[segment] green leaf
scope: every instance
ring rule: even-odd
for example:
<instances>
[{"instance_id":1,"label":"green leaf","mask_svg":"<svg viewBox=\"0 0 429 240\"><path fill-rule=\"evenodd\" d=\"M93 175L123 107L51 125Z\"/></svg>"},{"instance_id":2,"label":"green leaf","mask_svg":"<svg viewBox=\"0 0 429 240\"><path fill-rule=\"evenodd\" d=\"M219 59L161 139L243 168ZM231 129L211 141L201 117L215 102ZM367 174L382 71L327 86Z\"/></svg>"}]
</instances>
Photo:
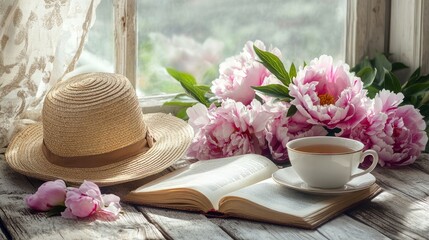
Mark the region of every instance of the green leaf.
<instances>
[{"instance_id":1,"label":"green leaf","mask_svg":"<svg viewBox=\"0 0 429 240\"><path fill-rule=\"evenodd\" d=\"M186 121L187 120L189 119L188 114L187 116L186 110L189 108L183 108L181 109L177 112L176 117L177 117Z\"/></svg>"},{"instance_id":2,"label":"green leaf","mask_svg":"<svg viewBox=\"0 0 429 240\"><path fill-rule=\"evenodd\" d=\"M252 86L252 88L260 92L265 95L278 98L290 98L289 92L288 88L283 85L279 84L268 84L270 85L260 86Z\"/></svg>"},{"instance_id":3,"label":"green leaf","mask_svg":"<svg viewBox=\"0 0 429 240\"><path fill-rule=\"evenodd\" d=\"M170 75L181 83L183 82L188 83L194 85L196 85L196 81L194 77L190 74L185 72L181 72L171 68L166 68L167 71Z\"/></svg>"},{"instance_id":4,"label":"green leaf","mask_svg":"<svg viewBox=\"0 0 429 240\"><path fill-rule=\"evenodd\" d=\"M289 109L288 108L287 117L290 117L294 115L297 111L297 107L295 105L291 105Z\"/></svg>"},{"instance_id":5,"label":"green leaf","mask_svg":"<svg viewBox=\"0 0 429 240\"><path fill-rule=\"evenodd\" d=\"M411 85L413 84L419 79L420 75L421 68L420 67L416 69L412 74L409 79L406 83L405 86Z\"/></svg>"},{"instance_id":6,"label":"green leaf","mask_svg":"<svg viewBox=\"0 0 429 240\"><path fill-rule=\"evenodd\" d=\"M206 85L196 85L196 87L206 92L211 92L210 86Z\"/></svg>"},{"instance_id":7,"label":"green leaf","mask_svg":"<svg viewBox=\"0 0 429 240\"><path fill-rule=\"evenodd\" d=\"M426 92L422 97L422 99L420 103L422 105L427 105L425 104L429 105L429 92Z\"/></svg>"},{"instance_id":8,"label":"green leaf","mask_svg":"<svg viewBox=\"0 0 429 240\"><path fill-rule=\"evenodd\" d=\"M258 48L254 45L253 47L255 52L261 60L261 63L273 74L285 85L288 86L290 83L290 78L283 64L279 58L275 55L267 51L264 51Z\"/></svg>"},{"instance_id":9,"label":"green leaf","mask_svg":"<svg viewBox=\"0 0 429 240\"><path fill-rule=\"evenodd\" d=\"M395 71L396 71L408 68L408 66L407 66L403 63L399 62L396 62L392 63L392 72Z\"/></svg>"},{"instance_id":10,"label":"green leaf","mask_svg":"<svg viewBox=\"0 0 429 240\"><path fill-rule=\"evenodd\" d=\"M264 103L264 101L259 95L255 94L255 99L261 103Z\"/></svg>"},{"instance_id":11,"label":"green leaf","mask_svg":"<svg viewBox=\"0 0 429 240\"><path fill-rule=\"evenodd\" d=\"M360 68L364 68L369 67L373 68L373 67L369 59L368 58L367 56L362 62L360 66L362 67Z\"/></svg>"},{"instance_id":12,"label":"green leaf","mask_svg":"<svg viewBox=\"0 0 429 240\"><path fill-rule=\"evenodd\" d=\"M206 91L203 90L197 87L196 84L195 78L191 75L187 73L183 72L180 72L171 68L167 68L167 72L174 78L178 81L179 81L182 86L189 95L201 103L207 106L210 104L208 100L205 96Z\"/></svg>"},{"instance_id":13,"label":"green leaf","mask_svg":"<svg viewBox=\"0 0 429 240\"><path fill-rule=\"evenodd\" d=\"M401 91L401 86L400 82L396 76L386 69L384 69L385 75L384 88L388 90L392 91L395 93L397 93Z\"/></svg>"},{"instance_id":14,"label":"green leaf","mask_svg":"<svg viewBox=\"0 0 429 240\"><path fill-rule=\"evenodd\" d=\"M424 82L426 83L418 83L411 85L408 87L407 87L402 91L405 96L416 95L423 93L425 93L429 88L429 82Z\"/></svg>"},{"instance_id":15,"label":"green leaf","mask_svg":"<svg viewBox=\"0 0 429 240\"><path fill-rule=\"evenodd\" d=\"M364 59L359 63L351 69L350 70L351 72L355 72L356 73L363 69L367 67L369 67L373 68L373 67L370 62L368 58L369 57L365 57L365 59Z\"/></svg>"},{"instance_id":16,"label":"green leaf","mask_svg":"<svg viewBox=\"0 0 429 240\"><path fill-rule=\"evenodd\" d=\"M377 54L375 58L375 64L378 69L377 65L378 66L381 66L389 71L392 71L392 63L388 60L384 54Z\"/></svg>"},{"instance_id":17,"label":"green leaf","mask_svg":"<svg viewBox=\"0 0 429 240\"><path fill-rule=\"evenodd\" d=\"M341 132L341 129L339 128L335 128L331 129L326 127L324 127L327 131L327 133L328 131L327 136L336 136L336 134Z\"/></svg>"},{"instance_id":18,"label":"green leaf","mask_svg":"<svg viewBox=\"0 0 429 240\"><path fill-rule=\"evenodd\" d=\"M416 84L426 83L429 82L429 74L424 76L420 76L420 68L418 68L410 77L408 81L403 84L403 89L410 87Z\"/></svg>"},{"instance_id":19,"label":"green leaf","mask_svg":"<svg viewBox=\"0 0 429 240\"><path fill-rule=\"evenodd\" d=\"M419 77L410 84L406 84L408 85L411 85L421 83L429 82L429 73L428 75L422 76Z\"/></svg>"},{"instance_id":20,"label":"green leaf","mask_svg":"<svg viewBox=\"0 0 429 240\"><path fill-rule=\"evenodd\" d=\"M188 95L185 93L177 93L179 94L175 95L173 99L182 100L186 101L188 100L192 100L192 98Z\"/></svg>"},{"instance_id":21,"label":"green leaf","mask_svg":"<svg viewBox=\"0 0 429 240\"><path fill-rule=\"evenodd\" d=\"M377 70L377 76L376 74L377 83L380 87L381 86L384 84L386 74L385 73L384 69L386 69L389 73L392 69L392 65L383 54L377 54L374 61L375 61L375 67Z\"/></svg>"},{"instance_id":22,"label":"green leaf","mask_svg":"<svg viewBox=\"0 0 429 240\"><path fill-rule=\"evenodd\" d=\"M289 76L292 80L295 76L296 77L297 74L295 65L292 63L290 67L289 74Z\"/></svg>"},{"instance_id":23,"label":"green leaf","mask_svg":"<svg viewBox=\"0 0 429 240\"><path fill-rule=\"evenodd\" d=\"M355 75L359 77L360 77L363 83L363 87L366 88L370 86L373 82L376 76L377 70L378 69L374 69L371 67L366 67L362 69Z\"/></svg>"},{"instance_id":24,"label":"green leaf","mask_svg":"<svg viewBox=\"0 0 429 240\"><path fill-rule=\"evenodd\" d=\"M210 104L208 105L211 106L213 104L217 105L215 106L220 106L221 104L220 100L216 97L215 96L214 94L210 94L209 101Z\"/></svg>"},{"instance_id":25,"label":"green leaf","mask_svg":"<svg viewBox=\"0 0 429 240\"><path fill-rule=\"evenodd\" d=\"M359 71L361 69L360 64L358 64L356 65L350 69L350 72L355 72L355 73Z\"/></svg>"},{"instance_id":26,"label":"green leaf","mask_svg":"<svg viewBox=\"0 0 429 240\"><path fill-rule=\"evenodd\" d=\"M67 208L64 206L54 206L54 207L50 209L47 213L47 217L57 216L61 215L61 211L62 212Z\"/></svg>"},{"instance_id":27,"label":"green leaf","mask_svg":"<svg viewBox=\"0 0 429 240\"><path fill-rule=\"evenodd\" d=\"M419 83L429 81L429 73L428 75L422 76L418 79L418 81Z\"/></svg>"},{"instance_id":28,"label":"green leaf","mask_svg":"<svg viewBox=\"0 0 429 240\"><path fill-rule=\"evenodd\" d=\"M373 99L375 96L379 91L379 89L372 85L373 86L370 86L366 89L368 90L367 95L369 98Z\"/></svg>"},{"instance_id":29,"label":"green leaf","mask_svg":"<svg viewBox=\"0 0 429 240\"><path fill-rule=\"evenodd\" d=\"M173 98L169 101L165 102L163 105L168 106L175 106L190 107L197 103L197 101L186 94L184 93L180 93L182 94L178 94Z\"/></svg>"},{"instance_id":30,"label":"green leaf","mask_svg":"<svg viewBox=\"0 0 429 240\"><path fill-rule=\"evenodd\" d=\"M416 106L417 105L418 99L416 95L412 95L409 97L405 97L404 101L403 99L403 103L409 102L407 103L410 104L414 106Z\"/></svg>"},{"instance_id":31,"label":"green leaf","mask_svg":"<svg viewBox=\"0 0 429 240\"><path fill-rule=\"evenodd\" d=\"M420 112L424 117L425 121L429 121L429 105L427 104L423 105L419 107ZM427 125L427 128L429 128L429 125Z\"/></svg>"}]
</instances>

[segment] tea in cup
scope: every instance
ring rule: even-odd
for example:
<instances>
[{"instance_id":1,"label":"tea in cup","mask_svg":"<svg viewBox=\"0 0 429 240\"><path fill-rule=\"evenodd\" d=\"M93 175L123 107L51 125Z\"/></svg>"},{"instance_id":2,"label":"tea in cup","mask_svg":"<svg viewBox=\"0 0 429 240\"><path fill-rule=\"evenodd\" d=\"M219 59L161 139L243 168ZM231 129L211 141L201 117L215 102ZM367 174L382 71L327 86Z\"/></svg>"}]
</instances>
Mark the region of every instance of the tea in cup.
<instances>
[{"instance_id":1,"label":"tea in cup","mask_svg":"<svg viewBox=\"0 0 429 240\"><path fill-rule=\"evenodd\" d=\"M354 178L361 176L370 172L375 168L378 162L378 155L376 151L372 150L363 151L365 145L359 141L347 138L322 136L316 137L305 137L289 141L286 146L292 167L295 171L308 186L318 188L338 188L342 187L348 182ZM370 167L362 171L358 167L364 160L368 156L372 156L372 163Z\"/></svg>"}]
</instances>

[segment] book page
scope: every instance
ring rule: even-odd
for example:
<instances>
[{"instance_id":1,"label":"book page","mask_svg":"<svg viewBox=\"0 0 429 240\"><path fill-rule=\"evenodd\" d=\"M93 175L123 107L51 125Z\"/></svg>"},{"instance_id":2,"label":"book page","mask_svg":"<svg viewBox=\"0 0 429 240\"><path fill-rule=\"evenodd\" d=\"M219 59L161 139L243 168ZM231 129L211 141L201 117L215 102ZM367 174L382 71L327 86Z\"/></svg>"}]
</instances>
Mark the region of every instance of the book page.
<instances>
[{"instance_id":1,"label":"book page","mask_svg":"<svg viewBox=\"0 0 429 240\"><path fill-rule=\"evenodd\" d=\"M270 178L252 185L230 193L221 199L219 211L225 213L226 215L266 222L286 225L290 225L312 229L340 213L349 207L362 201L374 197L383 190L375 182L369 188L354 192L344 194L332 195L318 195L299 192L285 187L277 183Z\"/></svg>"},{"instance_id":2,"label":"book page","mask_svg":"<svg viewBox=\"0 0 429 240\"><path fill-rule=\"evenodd\" d=\"M333 196L313 195L299 192L280 185L270 178L263 181L230 193L225 196L230 197L237 197L246 199L259 205L264 206L278 212L285 213L302 218L328 206L333 198Z\"/></svg>"},{"instance_id":3,"label":"book page","mask_svg":"<svg viewBox=\"0 0 429 240\"><path fill-rule=\"evenodd\" d=\"M216 209L220 198L226 194L244 187L258 182L271 177L272 173L278 170L277 166L267 158L260 155L251 154L232 157L201 161L197 162L177 171L170 173L133 191L133 194L154 192L163 190L186 189L193 189L205 195Z\"/></svg>"}]
</instances>

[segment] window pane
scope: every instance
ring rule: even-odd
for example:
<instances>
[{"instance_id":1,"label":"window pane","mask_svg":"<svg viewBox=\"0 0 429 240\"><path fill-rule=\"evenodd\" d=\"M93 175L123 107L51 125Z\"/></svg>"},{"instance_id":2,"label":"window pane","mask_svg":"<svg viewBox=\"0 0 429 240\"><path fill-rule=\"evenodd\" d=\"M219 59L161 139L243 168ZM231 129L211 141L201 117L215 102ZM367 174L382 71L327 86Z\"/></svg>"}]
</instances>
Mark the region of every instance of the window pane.
<instances>
[{"instance_id":1,"label":"window pane","mask_svg":"<svg viewBox=\"0 0 429 240\"><path fill-rule=\"evenodd\" d=\"M170 93L181 91L179 84L166 73L165 66L192 73L199 81L207 84L218 76L218 66L225 58L239 53L247 41L262 40L266 46L274 46L281 50L286 62L294 62L300 65L304 60L308 61L323 54L330 54L336 59L344 59L346 0L327 0L323 1L309 0L273 0L269 1L251 0L144 0L138 2L138 65L139 69L137 83L140 95L152 95Z\"/></svg>"},{"instance_id":2,"label":"window pane","mask_svg":"<svg viewBox=\"0 0 429 240\"><path fill-rule=\"evenodd\" d=\"M74 71L73 75L86 72L114 72L114 36L113 13L113 0L102 0L99 4L96 10L96 18L94 24L88 34L88 38L78 62L76 69Z\"/></svg>"}]
</instances>

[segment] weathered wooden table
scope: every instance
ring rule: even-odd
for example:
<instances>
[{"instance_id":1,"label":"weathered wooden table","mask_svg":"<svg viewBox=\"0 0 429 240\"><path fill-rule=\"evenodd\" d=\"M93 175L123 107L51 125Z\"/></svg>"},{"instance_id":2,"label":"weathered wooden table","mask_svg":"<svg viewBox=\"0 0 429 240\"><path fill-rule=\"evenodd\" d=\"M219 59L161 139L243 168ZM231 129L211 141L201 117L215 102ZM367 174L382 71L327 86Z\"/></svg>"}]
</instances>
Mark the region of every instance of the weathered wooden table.
<instances>
[{"instance_id":1,"label":"weathered wooden table","mask_svg":"<svg viewBox=\"0 0 429 240\"><path fill-rule=\"evenodd\" d=\"M93 219L76 221L55 217L47 218L44 213L34 213L25 206L23 198L26 194L34 193L42 182L37 180L28 178L12 171L6 164L4 160L4 155L0 154L0 239L155 239L349 239L429 239L429 154L424 154L413 165L397 169L377 168L374 173L378 183L385 191L369 202L364 203L328 222L315 230L307 230L235 219L226 219L208 218L201 214L122 204L124 211L116 221L109 222ZM102 193L114 193L121 195L143 183L143 181L118 186L102 188ZM189 163L182 161L169 169L177 168Z\"/></svg>"}]
</instances>

